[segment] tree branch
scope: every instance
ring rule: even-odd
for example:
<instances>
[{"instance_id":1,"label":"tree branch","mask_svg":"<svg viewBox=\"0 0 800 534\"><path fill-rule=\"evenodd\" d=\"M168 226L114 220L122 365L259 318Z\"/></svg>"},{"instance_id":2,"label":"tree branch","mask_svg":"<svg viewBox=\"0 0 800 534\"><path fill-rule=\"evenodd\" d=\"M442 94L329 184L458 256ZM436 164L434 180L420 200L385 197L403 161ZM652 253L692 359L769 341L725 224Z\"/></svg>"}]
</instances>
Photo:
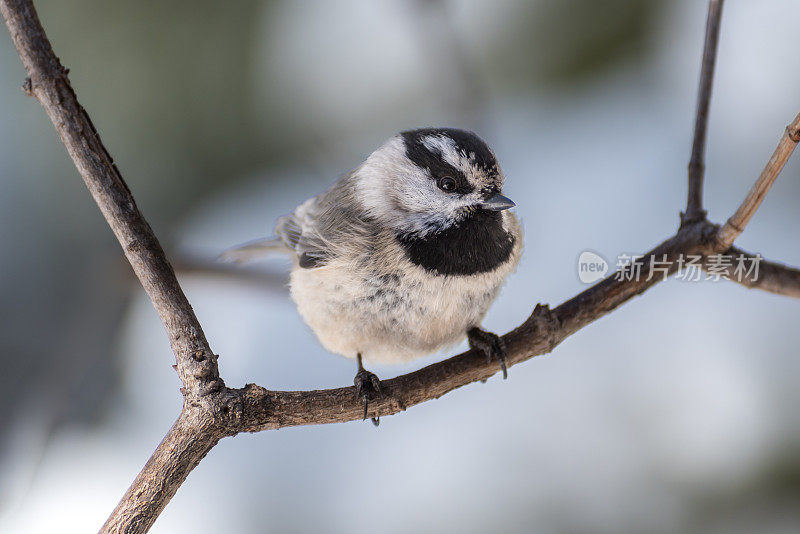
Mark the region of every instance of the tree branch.
<instances>
[{"instance_id":1,"label":"tree branch","mask_svg":"<svg viewBox=\"0 0 800 534\"><path fill-rule=\"evenodd\" d=\"M182 410L181 414L122 498L99 532L106 533L134 533L147 532L153 524L163 509L184 482L189 473L219 441L220 435L213 430L213 420L200 416L201 412L194 410Z\"/></svg>"},{"instance_id":2,"label":"tree branch","mask_svg":"<svg viewBox=\"0 0 800 534\"><path fill-rule=\"evenodd\" d=\"M758 289L785 296L800 298L800 270L786 265L765 260L759 255L752 254L736 247L732 247L725 253L728 257L725 270L728 279L752 289ZM758 272L745 272L741 278L734 272L736 262L740 257L749 262L758 262Z\"/></svg>"},{"instance_id":3,"label":"tree branch","mask_svg":"<svg viewBox=\"0 0 800 534\"><path fill-rule=\"evenodd\" d=\"M745 199L732 217L730 217L720 231L718 238L720 245L725 248L730 247L734 241L742 232L758 208L800 140L800 115L799 113L787 127L774 152L756 182L748 193Z\"/></svg>"},{"instance_id":4,"label":"tree branch","mask_svg":"<svg viewBox=\"0 0 800 534\"><path fill-rule=\"evenodd\" d=\"M509 366L549 352L563 340L664 279L663 275L650 276L651 264L646 259L637 262L642 276L624 278L615 273L552 310L545 305L537 305L530 317L519 327L502 337L507 345ZM289 426L334 423L359 420L363 417L363 406L356 397L354 387L317 391L301 391L287 392L271 391L251 384L237 391L242 397L243 410L240 426L229 425L229 430L252 432ZM368 417L388 416L420 403L437 398L459 387L491 377L500 370L495 362L487 362L485 356L473 351L468 351L414 372L381 382L383 399L370 402ZM677 256L693 254L707 255L715 252L715 237L718 227L705 220L681 228L675 236L665 241L646 254L644 258L656 257L660 260L665 255L671 263L669 273L678 269Z\"/></svg>"},{"instance_id":5,"label":"tree branch","mask_svg":"<svg viewBox=\"0 0 800 534\"><path fill-rule=\"evenodd\" d=\"M46 111L86 185L122 247L127 258L154 306L167 332L176 359L178 372L187 395L201 395L224 386L219 377L216 361L197 319L177 280L160 244L138 209L130 191L101 141L88 115L78 102L67 76L68 72L54 54L30 0L0 0L0 9L29 76L24 85L25 91L39 101Z\"/></svg>"},{"instance_id":6,"label":"tree branch","mask_svg":"<svg viewBox=\"0 0 800 534\"><path fill-rule=\"evenodd\" d=\"M688 167L688 189L687 206L683 219L686 223L705 218L706 213L703 209L703 179L705 167L704 157L705 151L709 110L718 44L721 14L724 0L709 0L704 47L702 60L696 111L694 134L690 161Z\"/></svg>"},{"instance_id":7,"label":"tree branch","mask_svg":"<svg viewBox=\"0 0 800 534\"><path fill-rule=\"evenodd\" d=\"M250 384L241 389L227 389L218 373L215 355L211 352L201 328L153 232L139 212L131 194L69 84L67 73L52 51L30 0L0 0L0 9L30 77L24 88L41 102L161 318L171 341L183 387L184 403L181 414L102 528L102 532L146 532L194 467L222 437L280 427L360 420L364 410L352 387L320 391L278 392ZM725 252L738 234L720 233L719 227L705 220L701 206L702 156L713 62L707 51L715 49L719 15L708 14L712 29L707 32L695 141L700 157L700 178L690 179L690 203L677 234L654 248L645 257L551 310L539 304L523 324L505 336L510 366L549 352L568 336L620 306L677 270L679 256L693 254L706 255ZM382 382L384 398L370 404L369 417L389 415L442 395L461 386L491 377L499 368L471 350L415 372ZM769 175L745 201L729 223L740 234L791 152L787 150L768 165ZM669 261L667 272L657 276L649 258ZM639 276L625 277L627 270L641 269ZM797 128L786 134L796 144ZM711 0L711 7L721 8L721 0Z\"/></svg>"}]
</instances>

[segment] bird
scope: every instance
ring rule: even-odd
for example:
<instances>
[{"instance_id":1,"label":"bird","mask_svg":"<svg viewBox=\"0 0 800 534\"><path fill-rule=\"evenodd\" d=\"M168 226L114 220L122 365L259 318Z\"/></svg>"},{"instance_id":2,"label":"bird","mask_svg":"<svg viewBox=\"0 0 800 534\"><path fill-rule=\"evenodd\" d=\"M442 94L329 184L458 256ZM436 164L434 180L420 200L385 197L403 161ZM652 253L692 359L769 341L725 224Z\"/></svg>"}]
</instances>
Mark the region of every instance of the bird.
<instances>
[{"instance_id":1,"label":"bird","mask_svg":"<svg viewBox=\"0 0 800 534\"><path fill-rule=\"evenodd\" d=\"M380 379L364 367L364 362L386 364L406 362L447 348L467 339L470 348L497 362L507 378L507 350L501 337L480 327L483 319L506 279L519 264L523 245L522 225L510 210L516 204L502 193L504 176L494 152L476 133L456 128L436 127L403 131L389 139L355 168L341 176L328 190L307 200L276 222L275 236L245 243L222 254L225 260L241 262L278 250L291 256L290 294L300 314L325 349L357 361L354 383L366 420L369 402L382 396Z\"/></svg>"}]
</instances>

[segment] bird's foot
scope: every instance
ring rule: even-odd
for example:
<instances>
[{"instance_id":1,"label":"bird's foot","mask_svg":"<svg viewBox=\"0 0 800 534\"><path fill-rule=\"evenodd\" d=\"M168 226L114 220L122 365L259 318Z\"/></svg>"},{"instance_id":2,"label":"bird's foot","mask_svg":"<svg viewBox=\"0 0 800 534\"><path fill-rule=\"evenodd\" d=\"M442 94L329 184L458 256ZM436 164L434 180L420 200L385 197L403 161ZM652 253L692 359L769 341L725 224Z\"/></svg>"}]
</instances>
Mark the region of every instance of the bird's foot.
<instances>
[{"instance_id":1,"label":"bird's foot","mask_svg":"<svg viewBox=\"0 0 800 534\"><path fill-rule=\"evenodd\" d=\"M471 349L478 350L482 352L487 358L487 362L491 362L492 359L497 359L500 364L503 374L503 378L507 379L507 352L505 344L502 338L494 333L483 330L477 327L473 327L467 331L468 342Z\"/></svg>"},{"instance_id":2,"label":"bird's foot","mask_svg":"<svg viewBox=\"0 0 800 534\"><path fill-rule=\"evenodd\" d=\"M361 356L359 353L358 358L358 364L359 368L354 380L354 384L356 388L356 397L361 400L364 408L363 416L363 420L366 420L367 416L369 401L382 397L380 381L375 374L364 369L361 360ZM374 425L378 426L380 422L379 417L371 419Z\"/></svg>"}]
</instances>

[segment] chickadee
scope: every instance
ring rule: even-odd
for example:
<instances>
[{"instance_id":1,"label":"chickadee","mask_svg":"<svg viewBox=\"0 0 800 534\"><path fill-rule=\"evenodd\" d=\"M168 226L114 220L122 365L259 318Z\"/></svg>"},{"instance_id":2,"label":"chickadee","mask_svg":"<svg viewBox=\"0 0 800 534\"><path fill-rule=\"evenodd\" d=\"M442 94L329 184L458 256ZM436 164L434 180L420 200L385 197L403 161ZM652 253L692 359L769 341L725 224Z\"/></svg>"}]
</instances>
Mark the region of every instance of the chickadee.
<instances>
[{"instance_id":1,"label":"chickadee","mask_svg":"<svg viewBox=\"0 0 800 534\"><path fill-rule=\"evenodd\" d=\"M501 194L504 178L493 151L475 133L451 128L429 128L400 132L371 154L362 164L339 179L329 190L304 202L291 213L277 220L276 237L252 242L226 252L225 258L242 261L267 251L282 250L293 257L289 292L301 315L327 350L357 360L358 369L354 382L366 416L369 400L381 394L378 376L364 369L362 360L381 363L405 362L456 344L466 336L471 347L498 361L506 378L506 350L501 338L479 326L506 277L514 270L521 257L522 233L517 218L508 210L516 204Z\"/></svg>"}]
</instances>

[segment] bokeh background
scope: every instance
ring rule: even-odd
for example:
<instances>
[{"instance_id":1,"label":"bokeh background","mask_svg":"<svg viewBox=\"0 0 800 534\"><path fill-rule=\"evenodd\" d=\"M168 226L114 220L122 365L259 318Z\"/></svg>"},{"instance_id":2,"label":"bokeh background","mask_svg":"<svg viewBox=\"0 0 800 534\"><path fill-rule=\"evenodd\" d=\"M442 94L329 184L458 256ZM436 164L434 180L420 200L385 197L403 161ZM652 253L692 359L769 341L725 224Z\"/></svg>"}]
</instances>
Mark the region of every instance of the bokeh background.
<instances>
[{"instance_id":1,"label":"bokeh background","mask_svg":"<svg viewBox=\"0 0 800 534\"><path fill-rule=\"evenodd\" d=\"M620 253L641 253L674 231L682 207L706 8L701 0L374 1L162 1L37 0L40 17L80 97L179 273L230 386L254 382L273 389L315 389L351 384L353 362L325 353L298 317L285 291L287 263L277 257L237 275L219 271L212 260L223 248L270 233L273 220L359 163L372 149L401 129L433 124L475 129L496 149L527 234L523 261L484 324L501 333L521 323L538 301L556 305L584 289L575 272L579 252L592 249L613 262ZM156 524L152 532L398 532L677 533L797 532L800 528L800 368L797 301L725 283L667 281L566 340L553 354L512 368L507 382L496 377L383 420L379 430L364 422L245 435L222 441L190 476ZM4 532L88 532L97 530L178 414L181 398L166 335L40 106L19 90L25 74L6 31L0 31L0 529ZM759 173L789 120L800 110L800 63L794 43L800 3L789 0L728 1L725 7L709 133L706 202L712 220L725 221ZM794 158L738 243L769 258L800 266L800 163ZM383 378L431 363L441 354L405 367L373 368Z\"/></svg>"}]
</instances>

